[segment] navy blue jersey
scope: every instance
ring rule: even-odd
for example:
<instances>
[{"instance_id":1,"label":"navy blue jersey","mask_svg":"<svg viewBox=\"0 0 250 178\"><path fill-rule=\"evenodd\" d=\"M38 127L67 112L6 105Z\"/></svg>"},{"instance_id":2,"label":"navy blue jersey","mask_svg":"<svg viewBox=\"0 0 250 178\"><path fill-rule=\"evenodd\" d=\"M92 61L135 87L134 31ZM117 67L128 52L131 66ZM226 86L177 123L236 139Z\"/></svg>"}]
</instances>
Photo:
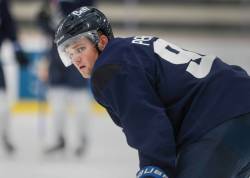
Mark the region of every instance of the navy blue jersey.
<instances>
[{"instance_id":1,"label":"navy blue jersey","mask_svg":"<svg viewBox=\"0 0 250 178\"><path fill-rule=\"evenodd\" d=\"M123 38L117 38L110 41L98 59L94 67L91 79L91 87L95 98L100 104L106 108L114 122L122 128L126 136L128 144L138 150L140 161L140 166L153 165L158 166L165 170L168 175L172 175L175 165L176 156L181 148L187 144L195 141L204 134L215 127L224 122L242 114L250 112L250 78L246 72L241 68L237 66L232 66L225 63L216 56L199 54L194 52L183 49L173 44L157 38L144 36L145 37Z\"/></svg>"},{"instance_id":2,"label":"navy blue jersey","mask_svg":"<svg viewBox=\"0 0 250 178\"><path fill-rule=\"evenodd\" d=\"M16 27L12 17L10 13L9 6L9 1L5 0L0 0L0 46L4 39L10 39L12 41L16 41L17 37L16 36Z\"/></svg>"}]
</instances>

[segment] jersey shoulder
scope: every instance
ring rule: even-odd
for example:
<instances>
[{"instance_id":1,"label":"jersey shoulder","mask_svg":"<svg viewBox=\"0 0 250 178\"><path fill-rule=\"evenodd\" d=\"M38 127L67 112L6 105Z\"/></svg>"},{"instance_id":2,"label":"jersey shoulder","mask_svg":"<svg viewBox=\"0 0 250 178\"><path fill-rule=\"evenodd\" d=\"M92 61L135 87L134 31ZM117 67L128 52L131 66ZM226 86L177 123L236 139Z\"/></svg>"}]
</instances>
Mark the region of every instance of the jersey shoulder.
<instances>
[{"instance_id":1,"label":"jersey shoulder","mask_svg":"<svg viewBox=\"0 0 250 178\"><path fill-rule=\"evenodd\" d=\"M116 38L110 41L101 54L99 58L96 63L95 67L98 67L107 64L121 64L126 63L129 61L127 60L132 60L139 57L142 53L144 51L153 46L153 42L157 39L156 37L148 36L134 36L136 37L120 38Z\"/></svg>"},{"instance_id":2,"label":"jersey shoulder","mask_svg":"<svg viewBox=\"0 0 250 178\"><path fill-rule=\"evenodd\" d=\"M153 42L157 39L156 37L146 36L135 36L137 37L121 38L116 38L110 41L103 51L100 56L97 60L94 66L91 79L94 84L95 82L95 86L99 86L96 88L103 88L107 83L109 81L116 75L120 73L121 71L125 71L127 68L127 66L136 66L145 65L146 63L142 61L144 57L145 56L149 56L144 54L148 47L152 46Z\"/></svg>"}]
</instances>

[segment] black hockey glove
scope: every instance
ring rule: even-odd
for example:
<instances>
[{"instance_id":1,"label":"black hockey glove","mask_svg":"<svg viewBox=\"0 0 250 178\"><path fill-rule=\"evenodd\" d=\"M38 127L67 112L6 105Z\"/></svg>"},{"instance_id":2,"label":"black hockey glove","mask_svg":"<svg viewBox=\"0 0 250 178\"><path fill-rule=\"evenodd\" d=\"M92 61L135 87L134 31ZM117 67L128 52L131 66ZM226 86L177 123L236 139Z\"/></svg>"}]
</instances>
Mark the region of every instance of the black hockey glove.
<instances>
[{"instance_id":1,"label":"black hockey glove","mask_svg":"<svg viewBox=\"0 0 250 178\"><path fill-rule=\"evenodd\" d=\"M26 67L29 63L29 61L26 55L23 51L18 43L14 43L15 53L16 59L18 63L21 67Z\"/></svg>"},{"instance_id":2,"label":"black hockey glove","mask_svg":"<svg viewBox=\"0 0 250 178\"><path fill-rule=\"evenodd\" d=\"M137 178L168 178L168 177L159 167L153 166L147 166L143 168L139 171L138 172L136 175Z\"/></svg>"}]
</instances>

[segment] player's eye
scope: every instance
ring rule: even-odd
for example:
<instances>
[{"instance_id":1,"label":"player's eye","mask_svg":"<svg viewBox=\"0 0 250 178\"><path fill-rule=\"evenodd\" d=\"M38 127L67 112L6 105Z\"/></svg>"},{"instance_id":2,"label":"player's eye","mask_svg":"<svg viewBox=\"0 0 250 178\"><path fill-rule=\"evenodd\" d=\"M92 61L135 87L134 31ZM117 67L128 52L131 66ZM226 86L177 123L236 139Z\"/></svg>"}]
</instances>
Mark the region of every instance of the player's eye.
<instances>
[{"instance_id":1,"label":"player's eye","mask_svg":"<svg viewBox=\"0 0 250 178\"><path fill-rule=\"evenodd\" d=\"M84 51L85 49L85 47L79 47L78 49L77 47L77 52L80 53Z\"/></svg>"}]
</instances>

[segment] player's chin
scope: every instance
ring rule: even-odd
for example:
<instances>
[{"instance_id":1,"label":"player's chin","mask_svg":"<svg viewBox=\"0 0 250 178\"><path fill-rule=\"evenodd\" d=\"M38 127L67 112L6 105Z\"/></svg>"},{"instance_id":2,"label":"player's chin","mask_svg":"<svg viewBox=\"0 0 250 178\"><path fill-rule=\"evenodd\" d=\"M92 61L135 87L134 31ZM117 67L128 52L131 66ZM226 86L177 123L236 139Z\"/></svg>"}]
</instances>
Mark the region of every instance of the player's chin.
<instances>
[{"instance_id":1,"label":"player's chin","mask_svg":"<svg viewBox=\"0 0 250 178\"><path fill-rule=\"evenodd\" d=\"M90 74L89 73L85 73L81 72L82 77L86 79L89 79L90 78Z\"/></svg>"},{"instance_id":2,"label":"player's chin","mask_svg":"<svg viewBox=\"0 0 250 178\"><path fill-rule=\"evenodd\" d=\"M87 79L90 78L89 72L85 69L86 70L80 69L78 67L78 70L80 73L82 77Z\"/></svg>"}]
</instances>

